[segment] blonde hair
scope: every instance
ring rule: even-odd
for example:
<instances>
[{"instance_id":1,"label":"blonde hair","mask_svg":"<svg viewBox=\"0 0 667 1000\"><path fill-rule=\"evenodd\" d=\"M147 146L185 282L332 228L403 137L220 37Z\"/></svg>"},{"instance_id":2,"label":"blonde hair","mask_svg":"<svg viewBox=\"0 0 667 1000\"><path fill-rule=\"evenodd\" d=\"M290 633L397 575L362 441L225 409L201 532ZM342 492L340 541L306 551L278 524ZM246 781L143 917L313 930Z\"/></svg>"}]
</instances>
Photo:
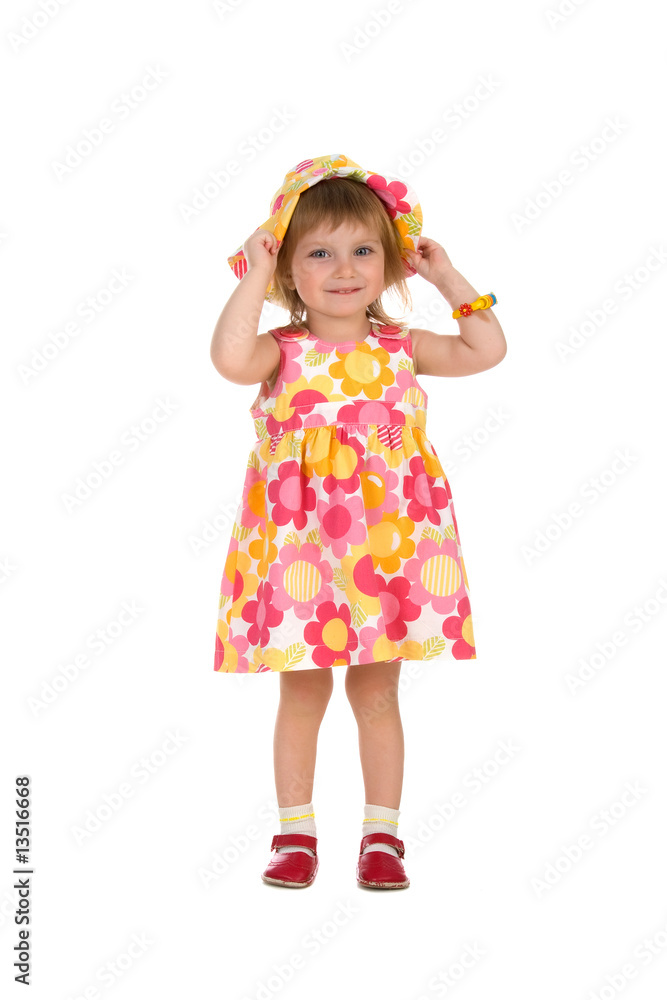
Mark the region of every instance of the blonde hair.
<instances>
[{"instance_id":1,"label":"blonde hair","mask_svg":"<svg viewBox=\"0 0 667 1000\"><path fill-rule=\"evenodd\" d=\"M306 307L296 290L288 287L286 280L290 270L294 249L301 238L321 224L330 224L332 228L348 222L365 224L379 236L384 252L384 271L385 291L391 289L397 292L406 311L412 310L412 301L405 281L406 273L400 252L401 244L399 235L380 199L366 184L346 177L331 177L317 183L299 196L277 256L276 270L273 277L274 289L273 301L290 312L290 327L306 329L305 315ZM369 319L381 324L400 325L402 321L392 318L384 311L381 295L367 306L366 314Z\"/></svg>"}]
</instances>

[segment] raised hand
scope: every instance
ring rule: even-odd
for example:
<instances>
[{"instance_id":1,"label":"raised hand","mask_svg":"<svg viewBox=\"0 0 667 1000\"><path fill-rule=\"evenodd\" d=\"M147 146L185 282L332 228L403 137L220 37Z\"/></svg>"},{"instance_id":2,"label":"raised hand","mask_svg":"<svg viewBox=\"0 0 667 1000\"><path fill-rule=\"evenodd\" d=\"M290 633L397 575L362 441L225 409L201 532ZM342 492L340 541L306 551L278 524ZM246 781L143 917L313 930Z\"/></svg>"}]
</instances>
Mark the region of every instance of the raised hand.
<instances>
[{"instance_id":1,"label":"raised hand","mask_svg":"<svg viewBox=\"0 0 667 1000\"><path fill-rule=\"evenodd\" d=\"M439 279L453 270L453 265L445 249L433 239L421 236L417 251L407 250L406 252L412 265L418 274L430 282L436 284Z\"/></svg>"},{"instance_id":2,"label":"raised hand","mask_svg":"<svg viewBox=\"0 0 667 1000\"><path fill-rule=\"evenodd\" d=\"M243 251L249 268L257 268L265 270L268 278L270 279L276 268L279 245L277 238L273 234L260 227L251 234L243 245Z\"/></svg>"}]
</instances>

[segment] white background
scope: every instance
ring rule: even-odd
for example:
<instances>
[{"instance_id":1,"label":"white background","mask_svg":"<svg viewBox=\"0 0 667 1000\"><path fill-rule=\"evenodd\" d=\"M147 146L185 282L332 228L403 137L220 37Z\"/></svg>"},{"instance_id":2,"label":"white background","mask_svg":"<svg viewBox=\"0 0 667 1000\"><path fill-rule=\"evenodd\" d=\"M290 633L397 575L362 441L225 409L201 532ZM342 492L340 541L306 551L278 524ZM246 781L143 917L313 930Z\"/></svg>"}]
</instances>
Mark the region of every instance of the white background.
<instances>
[{"instance_id":1,"label":"white background","mask_svg":"<svg viewBox=\"0 0 667 1000\"><path fill-rule=\"evenodd\" d=\"M591 999L663 997L667 978L664 644L667 579L664 520L664 41L649 0L569 3L527 3L354 2L297 6L260 0L223 4L172 2L11 2L3 4L2 115L2 471L3 763L0 886L1 977L11 983L16 942L12 786L16 774L32 775L32 997L334 997ZM342 152L369 169L409 179L423 204L425 236L437 240L480 294L493 291L509 350L501 365L473 377L421 380L429 396L428 432L449 474L468 574L478 659L404 664L401 700L407 754L400 824L412 886L403 892L361 891L354 881L364 802L355 725L340 671L321 731L314 797L322 867L312 888L291 893L260 881L277 823L271 753L279 677L217 674L212 670L219 583L254 432L248 409L258 388L223 381L208 358L213 327L236 282L226 260L263 220L286 172L303 159ZM413 275L411 324L456 334L458 327L434 286ZM114 127L78 164L61 170L68 152L106 117ZM116 450L124 460L70 509L65 499ZM208 181L234 159L242 169L189 210ZM267 306L260 330L287 321L284 311ZM459 792L466 801L444 821L438 811ZM592 657L595 664L575 691L568 683ZM129 283L108 296L114 272L125 272ZM93 322L79 312L88 296L98 304ZM517 749L494 763L502 740ZM558 354L578 330L578 346ZM98 811L97 829L79 835ZM99 630L103 653L89 645Z\"/></svg>"}]
</instances>

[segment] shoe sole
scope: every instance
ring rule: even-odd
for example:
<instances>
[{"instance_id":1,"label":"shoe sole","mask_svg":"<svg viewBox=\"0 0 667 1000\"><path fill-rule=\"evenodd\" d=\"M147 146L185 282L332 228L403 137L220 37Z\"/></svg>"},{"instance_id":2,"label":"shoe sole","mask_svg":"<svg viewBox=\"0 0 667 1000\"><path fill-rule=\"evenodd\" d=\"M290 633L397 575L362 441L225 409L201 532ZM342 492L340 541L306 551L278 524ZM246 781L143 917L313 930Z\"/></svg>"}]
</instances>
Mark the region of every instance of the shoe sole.
<instances>
[{"instance_id":1,"label":"shoe sole","mask_svg":"<svg viewBox=\"0 0 667 1000\"><path fill-rule=\"evenodd\" d=\"M288 887L294 887L296 888L307 887L313 884L314 880L314 876L309 881L299 882L291 882L269 877L262 874L261 879L267 883Z\"/></svg>"},{"instance_id":2,"label":"shoe sole","mask_svg":"<svg viewBox=\"0 0 667 1000\"><path fill-rule=\"evenodd\" d=\"M288 887L298 888L305 887L312 885L319 869L319 861L318 861L309 879L305 881L294 881L284 880L274 877L268 876L263 873L261 875L262 880L267 883Z\"/></svg>"},{"instance_id":3,"label":"shoe sole","mask_svg":"<svg viewBox=\"0 0 667 1000\"><path fill-rule=\"evenodd\" d=\"M379 882L367 881L357 878L357 883L363 886L375 888L391 888L389 889L398 888L406 888L410 886L410 881L403 882L399 883Z\"/></svg>"},{"instance_id":4,"label":"shoe sole","mask_svg":"<svg viewBox=\"0 0 667 1000\"><path fill-rule=\"evenodd\" d=\"M404 881L398 882L368 880L360 876L360 869L358 865L356 873L356 880L358 885L374 888L407 888L410 884L410 879L406 876Z\"/></svg>"}]
</instances>

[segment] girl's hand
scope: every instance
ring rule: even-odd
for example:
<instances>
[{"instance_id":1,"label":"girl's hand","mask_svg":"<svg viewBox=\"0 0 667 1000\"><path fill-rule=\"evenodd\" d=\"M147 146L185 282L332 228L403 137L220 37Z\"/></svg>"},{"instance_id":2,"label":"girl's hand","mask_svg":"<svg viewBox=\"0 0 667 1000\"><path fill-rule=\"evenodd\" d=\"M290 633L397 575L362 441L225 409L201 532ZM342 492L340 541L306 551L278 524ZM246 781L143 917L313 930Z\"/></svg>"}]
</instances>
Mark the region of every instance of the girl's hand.
<instances>
[{"instance_id":1,"label":"girl's hand","mask_svg":"<svg viewBox=\"0 0 667 1000\"><path fill-rule=\"evenodd\" d=\"M435 284L443 277L453 269L453 265L445 249L435 241L423 236L419 239L419 246L417 251L407 250L406 252L412 265L420 276Z\"/></svg>"},{"instance_id":2,"label":"girl's hand","mask_svg":"<svg viewBox=\"0 0 667 1000\"><path fill-rule=\"evenodd\" d=\"M276 268L279 245L277 238L265 229L259 228L243 243L243 250L249 269L256 268L266 270L267 278L271 278Z\"/></svg>"}]
</instances>

